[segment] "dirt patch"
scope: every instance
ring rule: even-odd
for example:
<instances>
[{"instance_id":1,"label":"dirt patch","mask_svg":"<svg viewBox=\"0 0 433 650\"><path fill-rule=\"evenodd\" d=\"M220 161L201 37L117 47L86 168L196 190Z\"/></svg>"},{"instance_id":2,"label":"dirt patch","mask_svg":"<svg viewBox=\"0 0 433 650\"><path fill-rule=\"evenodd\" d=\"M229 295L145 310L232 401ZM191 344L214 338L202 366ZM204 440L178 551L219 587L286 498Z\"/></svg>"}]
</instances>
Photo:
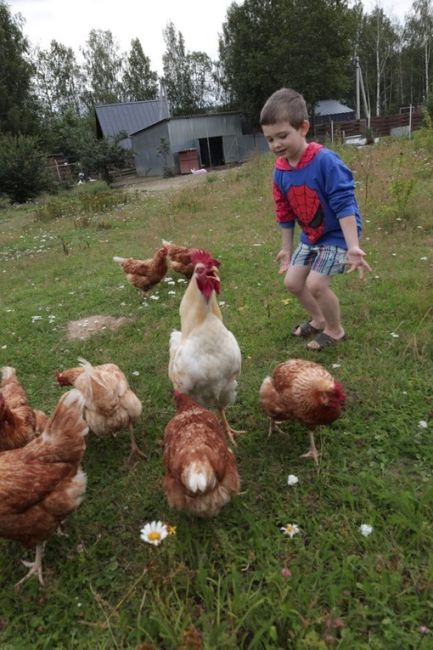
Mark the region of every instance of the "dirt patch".
<instances>
[{"instance_id":1,"label":"dirt patch","mask_svg":"<svg viewBox=\"0 0 433 650\"><path fill-rule=\"evenodd\" d=\"M67 337L69 340L78 339L83 340L88 338L99 332L108 329L115 330L124 325L131 322L132 318L123 317L115 318L111 316L101 315L92 315L83 319L69 322L67 328Z\"/></svg>"}]
</instances>

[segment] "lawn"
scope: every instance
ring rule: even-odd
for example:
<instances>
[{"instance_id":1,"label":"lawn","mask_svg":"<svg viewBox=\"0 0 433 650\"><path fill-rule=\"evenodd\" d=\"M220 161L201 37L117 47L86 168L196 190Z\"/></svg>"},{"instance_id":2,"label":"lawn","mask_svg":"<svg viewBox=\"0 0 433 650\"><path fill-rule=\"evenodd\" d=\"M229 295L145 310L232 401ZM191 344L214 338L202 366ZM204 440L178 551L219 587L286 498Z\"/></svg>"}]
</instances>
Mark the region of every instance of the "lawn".
<instances>
[{"instance_id":1,"label":"lawn","mask_svg":"<svg viewBox=\"0 0 433 650\"><path fill-rule=\"evenodd\" d=\"M349 340L319 354L305 351L304 343L290 336L291 327L304 316L301 307L285 291L274 260L281 238L274 221L270 182L273 159L266 154L227 174L209 173L206 183L177 192L132 194L86 186L41 203L0 210L0 365L14 365L33 406L51 412L63 390L55 383L55 370L74 366L79 355L94 363L117 362L143 403L143 418L134 430L148 457L128 468L129 438L127 432L102 440L89 433L83 466L88 478L87 496L78 511L65 521L66 537L53 536L47 544L44 562L46 588L32 578L17 591L13 586L25 573L20 560L33 554L9 540L0 540L0 646L2 650L49 649L231 650L236 649L433 649L433 450L432 223L433 177L431 136L419 134L417 141L385 139L373 147L340 150L356 174L358 198L365 222L363 245L374 271L362 282L353 273L335 280ZM146 299L128 281L112 256L150 257L163 239L210 249L221 261L221 303L225 324L236 336L244 357L237 402L227 413L233 427L245 430L235 450L243 490L214 520L197 520L169 509L160 483L163 475L161 437L174 409L167 371L169 334L179 326L178 308L186 285L172 272L173 283L161 282ZM286 423L268 439L268 424L257 399L261 381L280 362L296 356L320 361L344 386L349 399L342 417L317 435L321 469L299 455L308 448L308 437L302 425ZM68 340L67 323L93 315L128 316L128 323L115 330L106 329L89 338ZM155 519L176 526L176 533L155 548L140 541L140 527ZM301 531L291 539L279 530L288 523L296 523ZM369 537L360 533L362 523L374 527ZM297 485L288 485L288 474L299 477Z\"/></svg>"}]
</instances>

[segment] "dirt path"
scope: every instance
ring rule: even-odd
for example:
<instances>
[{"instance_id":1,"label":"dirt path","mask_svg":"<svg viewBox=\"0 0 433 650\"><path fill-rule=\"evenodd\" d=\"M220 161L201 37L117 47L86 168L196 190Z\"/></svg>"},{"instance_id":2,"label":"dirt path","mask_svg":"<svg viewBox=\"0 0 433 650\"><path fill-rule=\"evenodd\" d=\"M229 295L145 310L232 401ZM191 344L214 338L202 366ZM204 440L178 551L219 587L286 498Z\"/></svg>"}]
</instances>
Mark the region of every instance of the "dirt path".
<instances>
[{"instance_id":1,"label":"dirt path","mask_svg":"<svg viewBox=\"0 0 433 650\"><path fill-rule=\"evenodd\" d=\"M148 191L166 191L167 189L180 190L190 186L195 186L207 182L207 174L200 175L188 174L167 178L145 177L133 176L116 179L112 187L135 191L145 192ZM224 175L232 171L235 167L228 167L208 172L214 175Z\"/></svg>"}]
</instances>

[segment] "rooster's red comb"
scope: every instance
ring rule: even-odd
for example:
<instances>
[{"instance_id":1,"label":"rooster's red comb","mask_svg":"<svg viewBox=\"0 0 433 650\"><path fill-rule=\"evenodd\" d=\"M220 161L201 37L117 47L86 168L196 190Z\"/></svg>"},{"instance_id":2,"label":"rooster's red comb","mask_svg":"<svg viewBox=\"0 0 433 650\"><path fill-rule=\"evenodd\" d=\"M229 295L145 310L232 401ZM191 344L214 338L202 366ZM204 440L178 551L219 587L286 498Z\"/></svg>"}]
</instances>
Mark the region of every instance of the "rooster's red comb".
<instances>
[{"instance_id":1,"label":"rooster's red comb","mask_svg":"<svg viewBox=\"0 0 433 650\"><path fill-rule=\"evenodd\" d=\"M211 256L209 252L203 249L195 249L191 255L191 261L194 266L199 263L201 263L205 265L209 265L218 267L220 266L220 262Z\"/></svg>"}]
</instances>

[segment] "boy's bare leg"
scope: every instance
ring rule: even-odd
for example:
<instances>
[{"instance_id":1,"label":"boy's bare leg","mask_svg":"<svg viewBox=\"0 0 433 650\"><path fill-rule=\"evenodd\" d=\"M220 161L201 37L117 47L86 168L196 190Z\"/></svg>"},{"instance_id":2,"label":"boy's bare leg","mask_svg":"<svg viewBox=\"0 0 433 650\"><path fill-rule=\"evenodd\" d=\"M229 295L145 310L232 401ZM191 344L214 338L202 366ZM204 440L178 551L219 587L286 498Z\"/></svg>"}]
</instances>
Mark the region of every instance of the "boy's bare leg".
<instances>
[{"instance_id":1,"label":"boy's bare leg","mask_svg":"<svg viewBox=\"0 0 433 650\"><path fill-rule=\"evenodd\" d=\"M310 315L310 321L312 326L318 329L322 329L325 325L325 318L317 301L308 288L306 282L310 272L310 266L289 266L284 281L286 287L290 292L296 296L299 301Z\"/></svg>"},{"instance_id":2,"label":"boy's bare leg","mask_svg":"<svg viewBox=\"0 0 433 650\"><path fill-rule=\"evenodd\" d=\"M323 332L334 339L339 339L343 337L345 333L341 323L341 318L340 305L337 297L330 287L331 277L320 274L314 271L311 271L306 282L307 288L318 305L324 318L325 326ZM314 348L314 341L307 347Z\"/></svg>"}]
</instances>

